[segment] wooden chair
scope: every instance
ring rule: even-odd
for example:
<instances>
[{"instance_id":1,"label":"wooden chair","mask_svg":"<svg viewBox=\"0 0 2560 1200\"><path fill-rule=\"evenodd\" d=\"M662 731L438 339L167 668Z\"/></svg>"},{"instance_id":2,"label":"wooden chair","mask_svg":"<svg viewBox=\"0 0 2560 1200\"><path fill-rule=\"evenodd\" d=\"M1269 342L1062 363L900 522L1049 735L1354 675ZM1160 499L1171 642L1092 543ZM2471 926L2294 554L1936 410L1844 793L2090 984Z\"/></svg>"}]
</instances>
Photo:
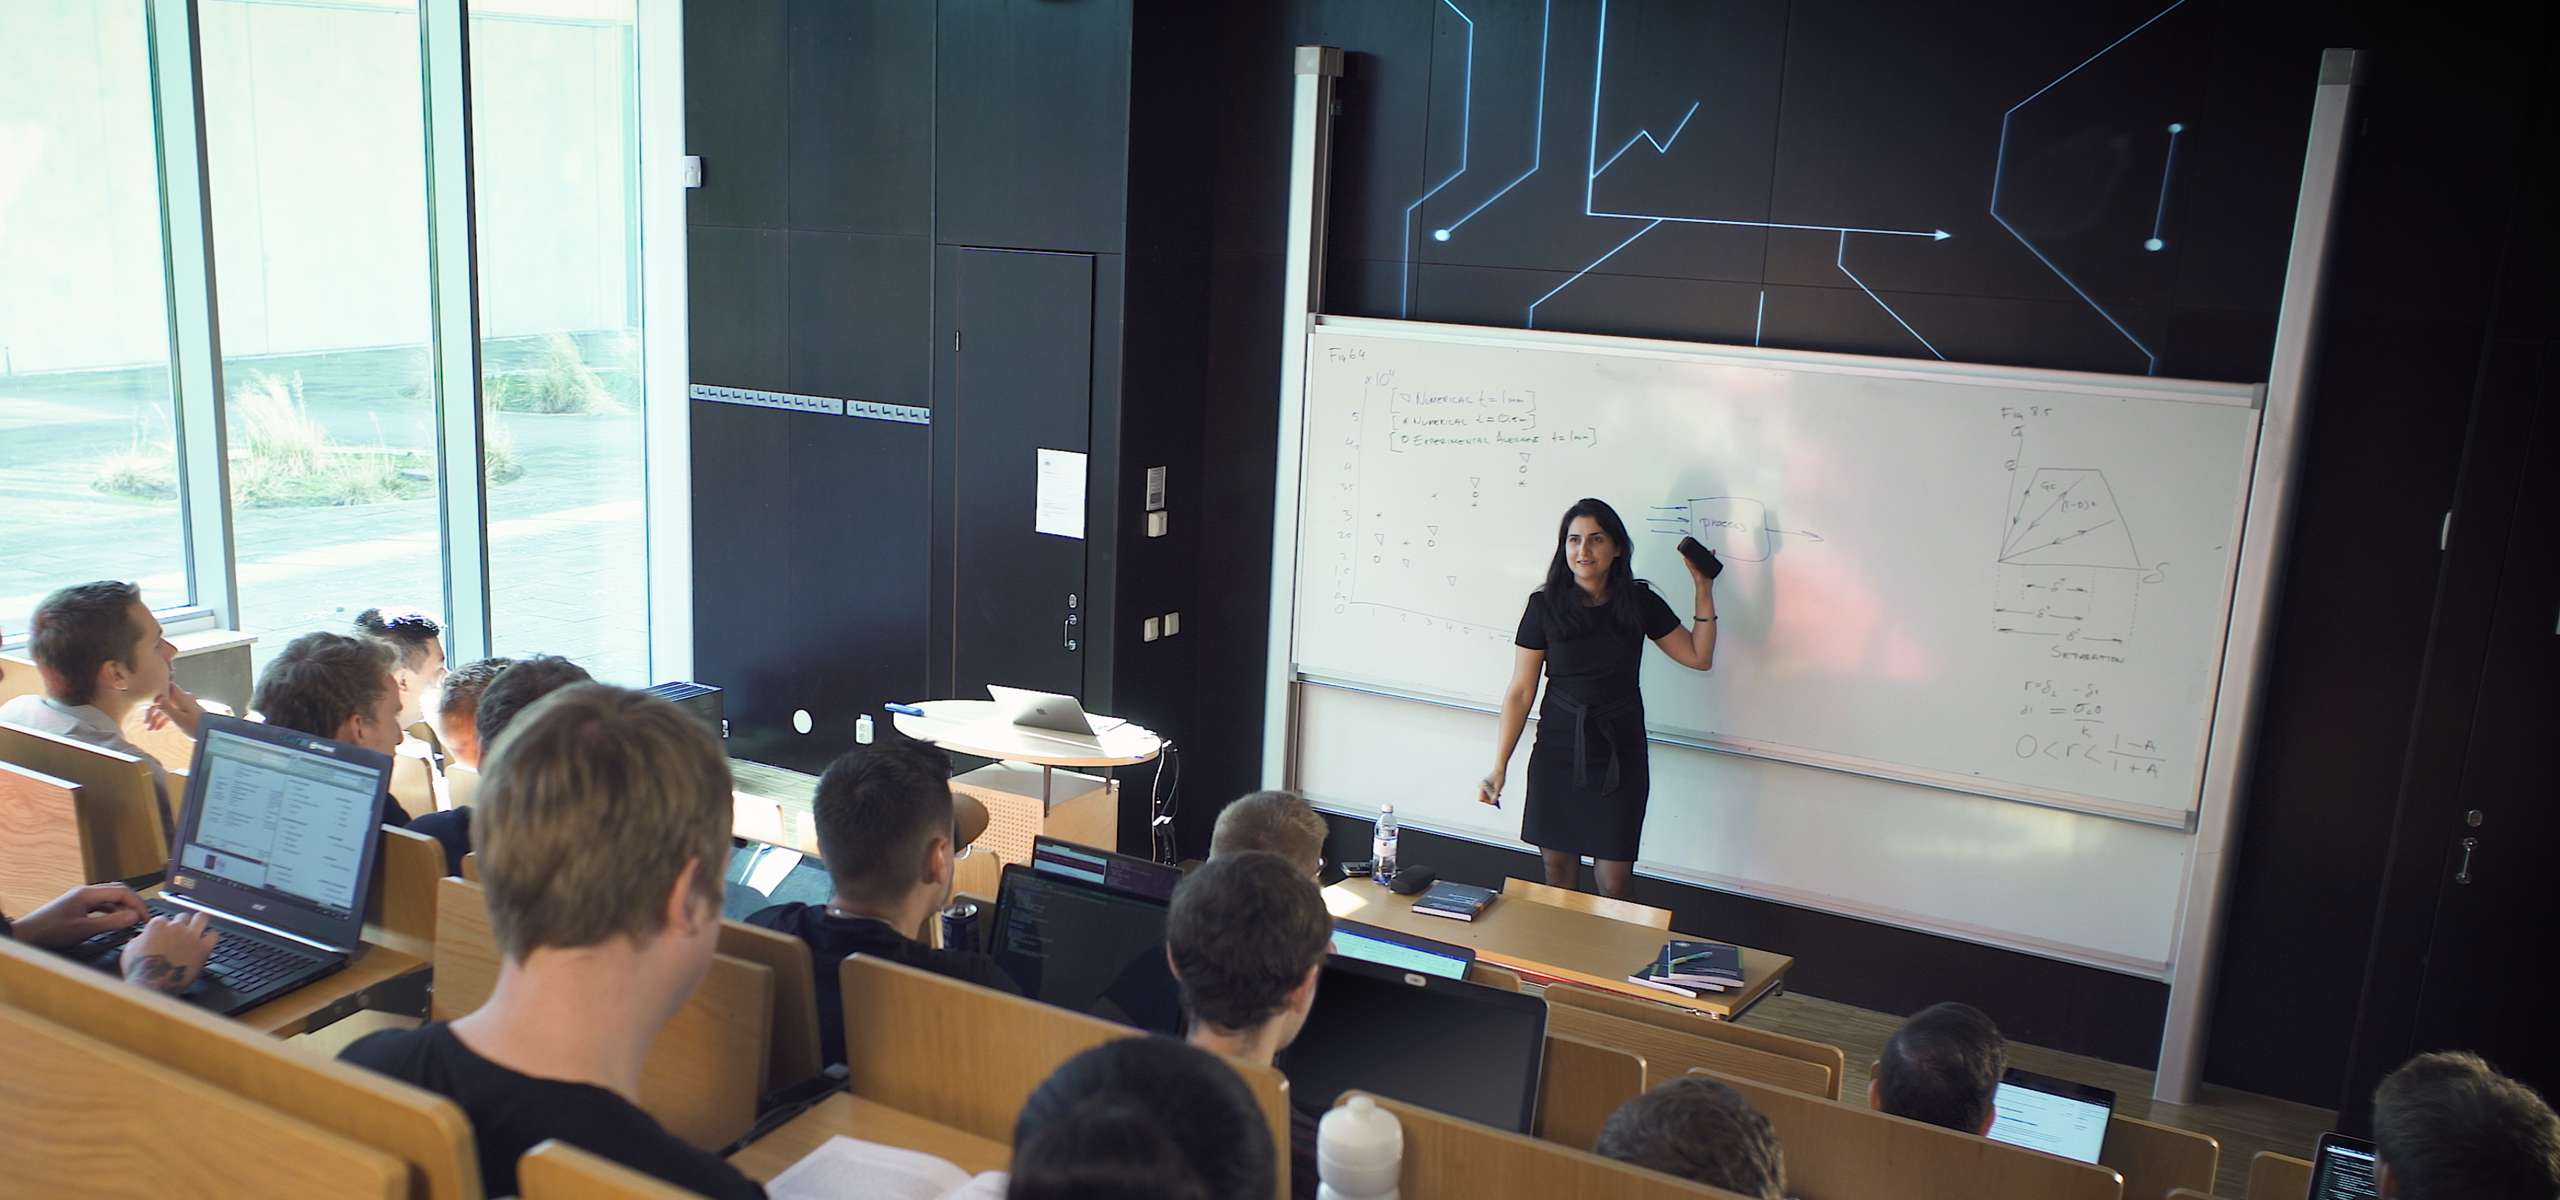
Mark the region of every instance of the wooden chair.
<instances>
[{"instance_id":1,"label":"wooden chair","mask_svg":"<svg viewBox=\"0 0 2560 1200\"><path fill-rule=\"evenodd\" d=\"M2247 1200L2303 1200L2310 1190L2314 1164L2307 1160L2271 1151L2260 1151L2252 1157L2246 1188Z\"/></svg>"},{"instance_id":2,"label":"wooden chair","mask_svg":"<svg viewBox=\"0 0 2560 1200\"><path fill-rule=\"evenodd\" d=\"M1622 1105L1646 1089L1647 1064L1642 1057L1622 1050L1552 1033L1547 1037L1535 1126L1537 1137L1579 1150L1592 1148L1608 1118Z\"/></svg>"},{"instance_id":3,"label":"wooden chair","mask_svg":"<svg viewBox=\"0 0 2560 1200\"><path fill-rule=\"evenodd\" d=\"M0 704L23 695L39 693L42 688L40 670L32 660L23 653L0 653Z\"/></svg>"},{"instance_id":4,"label":"wooden chair","mask_svg":"<svg viewBox=\"0 0 2560 1200\"><path fill-rule=\"evenodd\" d=\"M2166 1194L2167 1200L2215 1200L2210 1194L2190 1188L2181 1187L2170 1189Z\"/></svg>"},{"instance_id":5,"label":"wooden chair","mask_svg":"<svg viewBox=\"0 0 2560 1200\"><path fill-rule=\"evenodd\" d=\"M382 842L367 901L364 932L367 940L406 954L432 959L437 922L438 884L443 877L445 862L443 847L436 839L399 828L383 827L378 830Z\"/></svg>"},{"instance_id":6,"label":"wooden chair","mask_svg":"<svg viewBox=\"0 0 2560 1200\"><path fill-rule=\"evenodd\" d=\"M471 806L475 801L481 776L476 769L456 763L449 762L445 772L447 797L451 805L456 808Z\"/></svg>"},{"instance_id":7,"label":"wooden chair","mask_svg":"<svg viewBox=\"0 0 2560 1200\"><path fill-rule=\"evenodd\" d=\"M0 939L0 1004L168 1068L208 1086L227 1100L252 1103L389 1155L404 1167L403 1195L419 1200L479 1200L483 1193L469 1121L451 1101L373 1073L299 1050L238 1024L32 948ZM210 1106L191 1103L180 1122L201 1119ZM264 1143L246 1143L261 1150L263 1165L281 1158ZM98 1121L101 1108L75 1109L81 1121ZM164 1195L170 1180L157 1178L149 1195ZM7 1127L19 1134L32 1126L20 1122ZM258 1194L270 1189L251 1187L236 1194Z\"/></svg>"},{"instance_id":8,"label":"wooden chair","mask_svg":"<svg viewBox=\"0 0 2560 1200\"><path fill-rule=\"evenodd\" d=\"M0 914L21 916L90 880L81 837L81 790L77 784L7 762L0 762L0 845L8 848L0 857Z\"/></svg>"},{"instance_id":9,"label":"wooden chair","mask_svg":"<svg viewBox=\"0 0 2560 1200\"><path fill-rule=\"evenodd\" d=\"M857 955L839 964L851 1095L971 1135L1009 1144L1023 1102L1058 1066L1082 1051L1121 1038L1144 1036L1136 1029L872 957ZM1237 1063L1270 1127L1279 1164L1279 1195L1288 1196L1289 1113L1286 1080L1273 1068Z\"/></svg>"},{"instance_id":10,"label":"wooden chair","mask_svg":"<svg viewBox=\"0 0 2560 1200\"><path fill-rule=\"evenodd\" d=\"M1532 1196L1553 1200L1669 1200L1700 1197L1742 1200L1739 1195L1604 1158L1594 1154L1373 1096L1374 1103L1397 1118L1405 1136L1399 1194L1414 1197ZM1346 1093L1338 1105L1364 1093Z\"/></svg>"},{"instance_id":11,"label":"wooden chair","mask_svg":"<svg viewBox=\"0 0 2560 1200\"><path fill-rule=\"evenodd\" d=\"M1707 1018L1690 1011L1570 984L1558 983L1547 987L1551 1032L1621 1049L1641 1056L1649 1066L1646 1088L1700 1068L1834 1100L1840 1099L1846 1055L1836 1046Z\"/></svg>"},{"instance_id":12,"label":"wooden chair","mask_svg":"<svg viewBox=\"0 0 2560 1200\"><path fill-rule=\"evenodd\" d=\"M476 851L468 851L462 856L460 878L476 883L480 881L479 865Z\"/></svg>"},{"instance_id":13,"label":"wooden chair","mask_svg":"<svg viewBox=\"0 0 2560 1200\"><path fill-rule=\"evenodd\" d=\"M1619 899L1550 886L1545 884L1513 877L1504 879L1501 894L1505 897L1553 906L1666 931L1670 929L1673 914L1668 910Z\"/></svg>"},{"instance_id":14,"label":"wooden chair","mask_svg":"<svg viewBox=\"0 0 2560 1200\"><path fill-rule=\"evenodd\" d=\"M518 1160L518 1200L696 1200L697 1194L553 1138L540 1143Z\"/></svg>"},{"instance_id":15,"label":"wooden chair","mask_svg":"<svg viewBox=\"0 0 2560 1200\"><path fill-rule=\"evenodd\" d=\"M774 982L770 1053L761 1091L768 1094L799 1086L817 1077L823 1069L812 958L808 945L793 936L731 920L722 921L718 951L722 956L765 966L771 973Z\"/></svg>"},{"instance_id":16,"label":"wooden chair","mask_svg":"<svg viewBox=\"0 0 2560 1200\"><path fill-rule=\"evenodd\" d=\"M2162 1200L2167 1192L2180 1188L2210 1193L2219 1167L2220 1144L2214 1137L2202 1134L2116 1113L2110 1119L2098 1162L2123 1174L2125 1200Z\"/></svg>"},{"instance_id":17,"label":"wooden chair","mask_svg":"<svg viewBox=\"0 0 2560 1200\"><path fill-rule=\"evenodd\" d=\"M1523 991L1524 986L1520 976L1509 969L1481 962L1475 962L1468 965L1465 981L1516 993Z\"/></svg>"},{"instance_id":18,"label":"wooden chair","mask_svg":"<svg viewBox=\"0 0 2560 1200\"><path fill-rule=\"evenodd\" d=\"M2123 1183L2115 1169L2077 1162L1739 1077L1695 1069L1689 1073L1727 1083L1770 1120L1786 1153L1789 1192L1799 1200L2121 1200Z\"/></svg>"},{"instance_id":19,"label":"wooden chair","mask_svg":"<svg viewBox=\"0 0 2560 1200\"><path fill-rule=\"evenodd\" d=\"M0 1126L11 1133L0 1141L0 1175L15 1194L158 1198L176 1186L200 1194L299 1197L365 1196L395 1200L407 1191L407 1168L393 1156L241 1098L183 1072L13 1008L0 1007Z\"/></svg>"},{"instance_id":20,"label":"wooden chair","mask_svg":"<svg viewBox=\"0 0 2560 1200\"><path fill-rule=\"evenodd\" d=\"M90 881L125 879L165 870L169 859L168 813L149 766L143 759L0 721L0 760L80 786L84 803L79 810L85 878Z\"/></svg>"},{"instance_id":21,"label":"wooden chair","mask_svg":"<svg viewBox=\"0 0 2560 1200\"><path fill-rule=\"evenodd\" d=\"M412 819L439 811L448 805L440 804L433 767L427 760L412 753L394 753L389 789L393 800Z\"/></svg>"},{"instance_id":22,"label":"wooden chair","mask_svg":"<svg viewBox=\"0 0 2560 1200\"><path fill-rule=\"evenodd\" d=\"M705 979L653 1043L641 1077L641 1106L669 1130L697 1147L715 1151L737 1140L751 1128L771 1052L774 976L766 966L717 955ZM478 1008L494 990L501 960L479 883L448 877L439 881L432 1020L449 1020Z\"/></svg>"}]
</instances>

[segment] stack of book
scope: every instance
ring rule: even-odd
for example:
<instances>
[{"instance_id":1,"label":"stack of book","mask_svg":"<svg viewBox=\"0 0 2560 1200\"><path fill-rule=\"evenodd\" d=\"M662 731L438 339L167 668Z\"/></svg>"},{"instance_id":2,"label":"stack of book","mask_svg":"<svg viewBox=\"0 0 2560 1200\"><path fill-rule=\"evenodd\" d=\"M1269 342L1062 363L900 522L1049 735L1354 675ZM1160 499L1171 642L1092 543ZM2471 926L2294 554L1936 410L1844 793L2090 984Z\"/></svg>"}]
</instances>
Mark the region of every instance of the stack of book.
<instances>
[{"instance_id":1,"label":"stack of book","mask_svg":"<svg viewBox=\"0 0 2560 1200\"><path fill-rule=\"evenodd\" d=\"M1702 993L1740 989L1744 983L1740 949L1731 944L1675 939L1667 941L1655 959L1627 978L1632 982L1693 998Z\"/></svg>"},{"instance_id":2,"label":"stack of book","mask_svg":"<svg viewBox=\"0 0 2560 1200\"><path fill-rule=\"evenodd\" d=\"M1492 901L1497 893L1489 889L1447 881L1438 881L1414 900L1413 912L1462 921L1473 921Z\"/></svg>"}]
</instances>

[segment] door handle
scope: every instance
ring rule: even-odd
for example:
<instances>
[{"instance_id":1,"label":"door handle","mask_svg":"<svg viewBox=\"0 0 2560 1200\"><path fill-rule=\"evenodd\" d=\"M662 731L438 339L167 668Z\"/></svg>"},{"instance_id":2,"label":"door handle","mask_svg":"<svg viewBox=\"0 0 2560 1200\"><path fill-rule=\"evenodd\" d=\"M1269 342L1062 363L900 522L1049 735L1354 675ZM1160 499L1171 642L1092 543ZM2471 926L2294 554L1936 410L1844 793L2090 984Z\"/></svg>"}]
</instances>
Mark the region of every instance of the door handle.
<instances>
[{"instance_id":1,"label":"door handle","mask_svg":"<svg viewBox=\"0 0 2560 1200\"><path fill-rule=\"evenodd\" d=\"M2456 883L2466 885L2471 882L2471 873L2469 868L2472 855L2479 842L2479 838L2466 836L2461 841L2463 855L2455 877Z\"/></svg>"}]
</instances>

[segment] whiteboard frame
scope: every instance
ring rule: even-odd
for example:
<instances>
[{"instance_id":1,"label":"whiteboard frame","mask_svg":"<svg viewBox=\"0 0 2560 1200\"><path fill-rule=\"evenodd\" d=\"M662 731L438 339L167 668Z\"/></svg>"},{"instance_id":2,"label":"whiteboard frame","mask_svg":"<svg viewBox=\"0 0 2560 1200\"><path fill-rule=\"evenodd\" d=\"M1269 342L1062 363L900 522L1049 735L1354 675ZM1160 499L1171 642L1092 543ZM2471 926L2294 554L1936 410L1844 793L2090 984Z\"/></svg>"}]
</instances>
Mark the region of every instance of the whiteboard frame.
<instances>
[{"instance_id":1,"label":"whiteboard frame","mask_svg":"<svg viewBox=\"0 0 2560 1200\"><path fill-rule=\"evenodd\" d=\"M2237 485L2245 493L2254 487L2257 458L2266 427L2265 385L1947 362L1553 331L1515 330L1415 321L1311 314L1302 336L1310 340L1319 331L1419 342L1765 369L1778 368L1871 378L1948 382L2158 403L2188 403L2252 409L2259 419L2242 457ZM2187 779L2189 802L2175 809L1805 747L1718 734L1712 731L1648 729L1648 743L1745 756L2181 830L2196 829L2209 754L2200 754ZM1282 635L1275 626L1273 668L1281 678L1489 714L1497 709L1477 701L1382 682L1342 678L1298 669L1294 627ZM1283 433L1300 447L1283 453L1284 465L1303 467L1307 343L1300 344L1296 367L1301 388L1281 417ZM2232 515L2224 564L2228 600L2239 589L2246 508ZM2206 695L2219 697L2227 656L2216 654L2205 687ZM2198 747L2211 746L2216 707L2209 703L2196 731ZM1293 509L1284 530L1294 543L1299 523ZM1294 507L1301 498L1293 479L1285 495ZM1280 614L1279 577L1275 573L1275 621Z\"/></svg>"}]
</instances>

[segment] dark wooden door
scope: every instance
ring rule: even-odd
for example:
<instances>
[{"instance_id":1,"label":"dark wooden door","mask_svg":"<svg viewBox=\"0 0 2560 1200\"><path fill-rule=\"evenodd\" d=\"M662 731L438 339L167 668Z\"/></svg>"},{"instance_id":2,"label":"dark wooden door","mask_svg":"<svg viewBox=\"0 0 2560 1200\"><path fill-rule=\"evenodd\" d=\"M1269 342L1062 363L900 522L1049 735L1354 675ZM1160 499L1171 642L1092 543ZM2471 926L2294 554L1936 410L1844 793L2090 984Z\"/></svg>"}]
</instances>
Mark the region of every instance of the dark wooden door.
<instances>
[{"instance_id":1,"label":"dark wooden door","mask_svg":"<svg viewBox=\"0 0 2560 1200\"><path fill-rule=\"evenodd\" d=\"M2489 624L2477 698L2458 780L2445 780L2455 802L2441 807L2442 865L2434 921L2424 962L2406 964L2421 975L2416 1048L2472 1050L2548 1095L2560 1095L2560 1027L2551 1019L2560 991L2550 959L2560 934L2560 882L2551 854L2560 843L2560 771L2555 771L2550 747L2560 735L2560 489L2560 419L2546 394L2528 415L2529 455L2523 470Z\"/></svg>"},{"instance_id":2,"label":"dark wooden door","mask_svg":"<svg viewBox=\"0 0 2560 1200\"><path fill-rule=\"evenodd\" d=\"M936 414L951 439L953 523L953 696L982 700L988 683L1082 696L1086 540L1036 529L1042 451L1085 454L1090 448L1094 260L1090 255L961 249L950 254L948 414Z\"/></svg>"}]
</instances>

